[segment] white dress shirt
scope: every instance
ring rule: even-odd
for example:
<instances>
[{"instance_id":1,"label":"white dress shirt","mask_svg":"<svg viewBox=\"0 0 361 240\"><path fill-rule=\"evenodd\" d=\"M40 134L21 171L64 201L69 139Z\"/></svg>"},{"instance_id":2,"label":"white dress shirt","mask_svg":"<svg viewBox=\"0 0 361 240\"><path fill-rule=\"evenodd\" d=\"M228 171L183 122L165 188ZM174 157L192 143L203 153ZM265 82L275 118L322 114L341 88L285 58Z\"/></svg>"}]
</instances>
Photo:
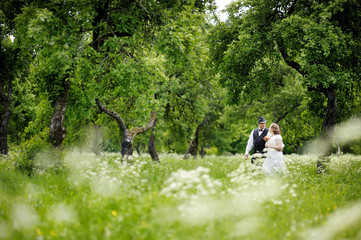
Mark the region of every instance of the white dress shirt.
<instances>
[{"instance_id":1,"label":"white dress shirt","mask_svg":"<svg viewBox=\"0 0 361 240\"><path fill-rule=\"evenodd\" d=\"M248 155L250 151L251 151L254 146L254 142L253 135L254 131L253 129L248 140L248 142L246 148L245 155ZM269 132L271 131L268 131L267 136L270 137L273 135ZM261 133L261 131L259 131L259 135L261 135L263 133L264 129Z\"/></svg>"}]
</instances>

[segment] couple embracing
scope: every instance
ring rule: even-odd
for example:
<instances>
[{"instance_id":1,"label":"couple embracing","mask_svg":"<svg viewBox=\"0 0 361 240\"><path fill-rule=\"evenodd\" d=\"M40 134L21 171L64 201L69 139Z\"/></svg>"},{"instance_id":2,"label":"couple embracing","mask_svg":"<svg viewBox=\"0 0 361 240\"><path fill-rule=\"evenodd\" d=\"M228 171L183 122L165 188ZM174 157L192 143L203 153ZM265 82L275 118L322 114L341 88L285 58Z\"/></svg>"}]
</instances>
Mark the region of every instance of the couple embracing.
<instances>
[{"instance_id":1,"label":"couple embracing","mask_svg":"<svg viewBox=\"0 0 361 240\"><path fill-rule=\"evenodd\" d=\"M263 117L258 117L258 124L259 128L252 130L247 145L245 153L245 157L248 158L249 156L249 152L253 149L253 153L251 159L251 163L260 166L261 164L261 160L265 159L262 165L261 171L267 175L272 175L286 173L287 169L283 157L283 153L282 151L284 146L280 132L280 128L276 123L272 123L269 128L266 128L266 124L267 120Z\"/></svg>"}]
</instances>

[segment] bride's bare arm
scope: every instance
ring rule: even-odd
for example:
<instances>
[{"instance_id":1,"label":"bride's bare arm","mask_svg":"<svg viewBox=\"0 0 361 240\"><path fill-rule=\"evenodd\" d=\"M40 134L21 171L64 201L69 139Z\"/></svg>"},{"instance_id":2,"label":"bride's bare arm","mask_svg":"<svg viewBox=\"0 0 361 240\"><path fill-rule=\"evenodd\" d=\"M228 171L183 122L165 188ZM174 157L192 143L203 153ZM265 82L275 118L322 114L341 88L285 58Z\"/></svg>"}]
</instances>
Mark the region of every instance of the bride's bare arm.
<instances>
[{"instance_id":1,"label":"bride's bare arm","mask_svg":"<svg viewBox=\"0 0 361 240\"><path fill-rule=\"evenodd\" d=\"M268 143L266 143L266 147L273 148L279 151L282 151L283 147L282 145L283 145L282 143L282 139L276 139L276 145L271 145Z\"/></svg>"}]
</instances>

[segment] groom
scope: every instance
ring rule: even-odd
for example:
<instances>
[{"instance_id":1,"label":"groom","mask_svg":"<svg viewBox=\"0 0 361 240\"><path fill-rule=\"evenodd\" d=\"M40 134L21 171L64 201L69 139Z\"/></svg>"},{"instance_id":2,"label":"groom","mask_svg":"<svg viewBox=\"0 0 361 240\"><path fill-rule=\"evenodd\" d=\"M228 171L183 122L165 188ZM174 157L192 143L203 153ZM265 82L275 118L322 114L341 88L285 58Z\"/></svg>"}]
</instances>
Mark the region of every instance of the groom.
<instances>
[{"instance_id":1,"label":"groom","mask_svg":"<svg viewBox=\"0 0 361 240\"><path fill-rule=\"evenodd\" d=\"M267 136L269 137L270 136L268 128L266 128L266 123L267 121L263 116L258 118L258 124L259 128L254 129L251 133L247 144L245 154L245 158L248 158L249 154L253 147L253 152L251 160L252 165L253 164L258 160L256 159L260 157L263 158L267 157L264 150L266 141L263 138ZM258 165L257 162L256 165Z\"/></svg>"}]
</instances>

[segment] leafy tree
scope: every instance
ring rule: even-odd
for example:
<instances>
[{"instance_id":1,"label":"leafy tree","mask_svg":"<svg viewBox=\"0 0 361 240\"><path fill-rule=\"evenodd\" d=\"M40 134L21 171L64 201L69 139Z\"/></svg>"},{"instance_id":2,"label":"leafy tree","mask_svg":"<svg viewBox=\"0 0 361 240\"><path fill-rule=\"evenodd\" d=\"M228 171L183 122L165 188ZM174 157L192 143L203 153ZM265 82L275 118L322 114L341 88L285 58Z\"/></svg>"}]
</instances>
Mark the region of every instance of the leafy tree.
<instances>
[{"instance_id":1,"label":"leafy tree","mask_svg":"<svg viewBox=\"0 0 361 240\"><path fill-rule=\"evenodd\" d=\"M340 106L353 107L349 103L353 101L360 89L359 83L360 55L359 18L355 17L360 11L360 1L287 1L257 0L255 1L240 1L232 3L228 8L230 16L228 23L219 23L213 32L213 59L221 75L221 83L229 89L230 99L234 104L243 99L256 99L261 93L265 92L264 86L273 82L269 74L283 62L298 72L303 85L313 105L311 109L323 115L322 132L326 132L338 122L350 116L351 112L340 108ZM350 9L354 9L352 14Z\"/></svg>"},{"instance_id":2,"label":"leafy tree","mask_svg":"<svg viewBox=\"0 0 361 240\"><path fill-rule=\"evenodd\" d=\"M218 132L217 138L213 138L221 152L239 153L243 153L247 144L250 132L257 127L257 118L262 115L268 120L268 125L274 121L280 125L285 144L284 152L288 153L301 151L303 145L313 138L318 132L322 124L322 120L309 110L308 102L309 98L307 97L305 88L302 86L301 77L296 71L284 64L280 65L269 71L269 82L258 86L256 90L256 97L251 99L241 98L239 103L231 106L225 106L222 114L217 122L217 126L214 133Z\"/></svg>"},{"instance_id":3,"label":"leafy tree","mask_svg":"<svg viewBox=\"0 0 361 240\"><path fill-rule=\"evenodd\" d=\"M143 124L148 118L151 111L157 111L158 129L163 126L163 116L168 116L169 110L182 106L178 110L183 115L193 119L196 111L189 112L188 107L195 109L195 104L203 100L193 97L199 89L199 78L200 70L196 69L196 56L198 52L204 51L204 47L197 46L202 30L199 23L205 22L203 12L208 1L188 1L181 4L174 2L151 4L151 0L145 5L134 1L132 11L137 11L143 14L132 14L136 16L141 16L148 21L145 25L143 21L131 23L132 29L128 26L126 35L114 36L103 43L107 48L106 57L102 57L102 69L99 69L99 80L98 91L99 99L108 107L119 114L125 120L129 129ZM148 146L153 146L155 135L151 136ZM128 141L123 137L122 144L123 150ZM120 128L120 134L125 134L124 128ZM204 56L199 54L200 58Z\"/></svg>"},{"instance_id":4,"label":"leafy tree","mask_svg":"<svg viewBox=\"0 0 361 240\"><path fill-rule=\"evenodd\" d=\"M169 22L161 28L157 36L157 51L163 54L165 59L164 66L167 79L159 84L159 89L157 93L158 98L162 105L162 127L164 145L168 146L168 150L182 153L186 152L187 143L191 145L198 137L200 128L209 108L207 103L209 103L215 93L213 79L209 66L207 65L209 57L209 50L205 40L206 38L208 25L204 13L195 11L188 7L179 14L168 12ZM196 154L198 143L192 150L194 156Z\"/></svg>"},{"instance_id":5,"label":"leafy tree","mask_svg":"<svg viewBox=\"0 0 361 240\"><path fill-rule=\"evenodd\" d=\"M152 50L152 39L157 28L167 22L167 14L171 12L175 14L186 9L196 12L205 10L207 3L202 1L171 2L115 0L111 1L55 1L51 2L38 0L27 4L17 18L17 36L26 47L22 50L35 58L30 74L30 79L37 84L39 93L47 96L54 110L50 123L50 139L55 147L61 147L65 137L64 119L69 100L76 107L83 108L78 110L85 117L74 122L79 125L90 122L94 115L90 102L94 105L94 97L91 102L89 96L98 96L105 101L106 105L117 111L121 109L126 115L121 114L132 123L132 119L140 119L138 115L147 116L153 106L154 84L156 77L160 82L165 71L162 66L162 57ZM71 114L68 119L74 119L75 114ZM152 103L148 107L143 104L148 102Z\"/></svg>"},{"instance_id":6,"label":"leafy tree","mask_svg":"<svg viewBox=\"0 0 361 240\"><path fill-rule=\"evenodd\" d=\"M0 3L0 23L1 21L0 30L0 103L1 101L0 110L0 154L8 154L8 133L11 113L13 109L13 96L15 81L21 72L26 64L26 60L20 53L20 45L16 39L13 39L14 31L14 20L16 15L20 12L24 2L12 1L5 1Z\"/></svg>"},{"instance_id":7,"label":"leafy tree","mask_svg":"<svg viewBox=\"0 0 361 240\"><path fill-rule=\"evenodd\" d=\"M1 101L0 112L1 116L0 121L0 154L8 154L8 141L7 139L9 122L10 118L10 107L13 89L13 81L15 77L16 71L16 53L14 53L15 49L14 49L9 36L1 36L0 55L0 69L0 103Z\"/></svg>"},{"instance_id":8,"label":"leafy tree","mask_svg":"<svg viewBox=\"0 0 361 240\"><path fill-rule=\"evenodd\" d=\"M87 47L89 41L85 29L90 25L88 17L88 5L86 1L72 1L62 2L34 1L23 8L22 12L17 18L17 37L22 41L24 53L32 54L34 61L30 73L29 79L37 85L38 94L44 94L50 101L53 111L50 122L50 140L53 146L60 148L65 138L64 120L71 84L75 85L81 83L81 77L76 74L79 70L83 58L88 57L89 47Z\"/></svg>"},{"instance_id":9,"label":"leafy tree","mask_svg":"<svg viewBox=\"0 0 361 240\"><path fill-rule=\"evenodd\" d=\"M114 111L107 108L98 100L100 99L96 99L96 103L100 110L105 113L114 118L117 122L119 126L119 127L123 132L123 138L122 149L121 153L124 158L124 155L127 160L132 156L133 150L133 141L135 136L142 133L147 131L152 128L155 124L156 112L152 112L151 115L149 123L144 127L135 127L131 129L128 129L123 119L115 112Z\"/></svg>"}]
</instances>

